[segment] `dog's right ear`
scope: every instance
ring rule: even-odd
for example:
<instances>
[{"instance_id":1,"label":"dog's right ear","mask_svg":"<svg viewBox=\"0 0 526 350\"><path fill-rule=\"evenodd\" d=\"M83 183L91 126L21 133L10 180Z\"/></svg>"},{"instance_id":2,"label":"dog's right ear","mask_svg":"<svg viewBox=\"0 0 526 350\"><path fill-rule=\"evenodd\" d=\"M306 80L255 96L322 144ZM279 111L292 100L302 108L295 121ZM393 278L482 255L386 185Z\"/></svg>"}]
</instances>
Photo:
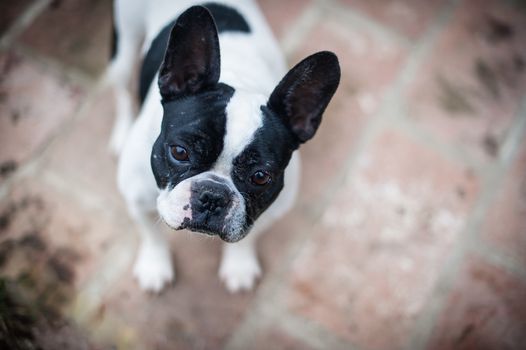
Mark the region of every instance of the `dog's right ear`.
<instances>
[{"instance_id":1,"label":"dog's right ear","mask_svg":"<svg viewBox=\"0 0 526 350\"><path fill-rule=\"evenodd\" d=\"M316 132L325 110L338 87L341 73L338 58L333 52L323 51L309 56L299 63L288 72L271 94L267 106L280 117L296 137L300 144L312 138Z\"/></svg>"},{"instance_id":2,"label":"dog's right ear","mask_svg":"<svg viewBox=\"0 0 526 350\"><path fill-rule=\"evenodd\" d=\"M193 6L180 15L171 31L163 63L160 68L158 83L163 101L172 99L179 96L195 93L218 82L220 74L220 61L219 42L216 25L210 12L204 6Z\"/></svg>"}]
</instances>

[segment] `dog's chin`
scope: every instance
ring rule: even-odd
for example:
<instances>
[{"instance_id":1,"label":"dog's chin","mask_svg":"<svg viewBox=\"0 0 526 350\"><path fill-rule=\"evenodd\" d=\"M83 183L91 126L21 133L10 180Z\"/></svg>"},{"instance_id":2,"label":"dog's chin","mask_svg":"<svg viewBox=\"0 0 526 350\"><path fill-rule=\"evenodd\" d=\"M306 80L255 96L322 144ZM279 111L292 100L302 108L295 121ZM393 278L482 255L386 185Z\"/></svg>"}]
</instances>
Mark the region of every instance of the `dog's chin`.
<instances>
[{"instance_id":1,"label":"dog's chin","mask_svg":"<svg viewBox=\"0 0 526 350\"><path fill-rule=\"evenodd\" d=\"M175 227L167 223L170 228L174 230L187 230L198 233L204 234L210 236L217 236L225 242L229 243L233 243L237 242L246 236L249 230L238 230L238 232L233 232L209 226L204 224L200 224L187 219L186 218L181 225Z\"/></svg>"}]
</instances>

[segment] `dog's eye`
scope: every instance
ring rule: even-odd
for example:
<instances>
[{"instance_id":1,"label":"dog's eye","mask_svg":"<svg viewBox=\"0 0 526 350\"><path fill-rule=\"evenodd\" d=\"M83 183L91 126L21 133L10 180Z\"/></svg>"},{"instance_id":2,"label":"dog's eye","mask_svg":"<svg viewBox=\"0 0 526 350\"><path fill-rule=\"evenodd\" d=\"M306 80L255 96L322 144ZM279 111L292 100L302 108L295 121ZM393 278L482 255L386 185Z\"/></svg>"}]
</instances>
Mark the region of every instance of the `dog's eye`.
<instances>
[{"instance_id":1,"label":"dog's eye","mask_svg":"<svg viewBox=\"0 0 526 350\"><path fill-rule=\"evenodd\" d=\"M171 154L175 160L183 162L189 160L189 156L188 151L183 147L178 145L174 145L170 147Z\"/></svg>"},{"instance_id":2,"label":"dog's eye","mask_svg":"<svg viewBox=\"0 0 526 350\"><path fill-rule=\"evenodd\" d=\"M270 175L266 172L261 170L258 170L252 175L250 179L253 184L260 186L266 185L270 183L272 179Z\"/></svg>"}]
</instances>

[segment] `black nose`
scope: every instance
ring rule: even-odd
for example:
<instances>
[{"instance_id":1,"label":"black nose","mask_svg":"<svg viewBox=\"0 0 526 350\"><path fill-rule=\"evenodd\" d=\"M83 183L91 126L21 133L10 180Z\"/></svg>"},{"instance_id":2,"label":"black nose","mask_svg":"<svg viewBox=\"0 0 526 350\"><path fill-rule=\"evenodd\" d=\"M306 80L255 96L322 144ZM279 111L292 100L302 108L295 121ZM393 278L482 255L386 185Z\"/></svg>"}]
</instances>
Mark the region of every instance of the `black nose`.
<instances>
[{"instance_id":1,"label":"black nose","mask_svg":"<svg viewBox=\"0 0 526 350\"><path fill-rule=\"evenodd\" d=\"M220 214L228 205L230 200L227 192L221 189L217 188L212 188L208 189L203 189L199 195L198 200L200 212L206 211L212 214Z\"/></svg>"}]
</instances>

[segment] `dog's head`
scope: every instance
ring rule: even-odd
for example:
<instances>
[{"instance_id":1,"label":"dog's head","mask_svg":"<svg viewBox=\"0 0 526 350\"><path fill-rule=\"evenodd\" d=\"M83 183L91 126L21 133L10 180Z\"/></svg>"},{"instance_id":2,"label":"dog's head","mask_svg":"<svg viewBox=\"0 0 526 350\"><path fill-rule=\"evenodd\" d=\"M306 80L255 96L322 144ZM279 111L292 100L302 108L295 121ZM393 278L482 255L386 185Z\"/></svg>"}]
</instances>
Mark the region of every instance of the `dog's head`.
<instances>
[{"instance_id":1,"label":"dog's head","mask_svg":"<svg viewBox=\"0 0 526 350\"><path fill-rule=\"evenodd\" d=\"M322 115L339 84L340 72L337 56L329 52L320 52L306 58L289 71L268 97L239 90L219 82L220 70L219 40L214 20L205 7L192 7L180 16L172 30L158 80L164 113L160 134L153 147L151 159L152 169L161 192L158 198L158 211L165 222L174 229L186 229L220 236L224 241L235 242L244 237L253 223L276 199L284 185L284 173L293 152L303 143L313 137L321 121Z\"/></svg>"}]
</instances>

